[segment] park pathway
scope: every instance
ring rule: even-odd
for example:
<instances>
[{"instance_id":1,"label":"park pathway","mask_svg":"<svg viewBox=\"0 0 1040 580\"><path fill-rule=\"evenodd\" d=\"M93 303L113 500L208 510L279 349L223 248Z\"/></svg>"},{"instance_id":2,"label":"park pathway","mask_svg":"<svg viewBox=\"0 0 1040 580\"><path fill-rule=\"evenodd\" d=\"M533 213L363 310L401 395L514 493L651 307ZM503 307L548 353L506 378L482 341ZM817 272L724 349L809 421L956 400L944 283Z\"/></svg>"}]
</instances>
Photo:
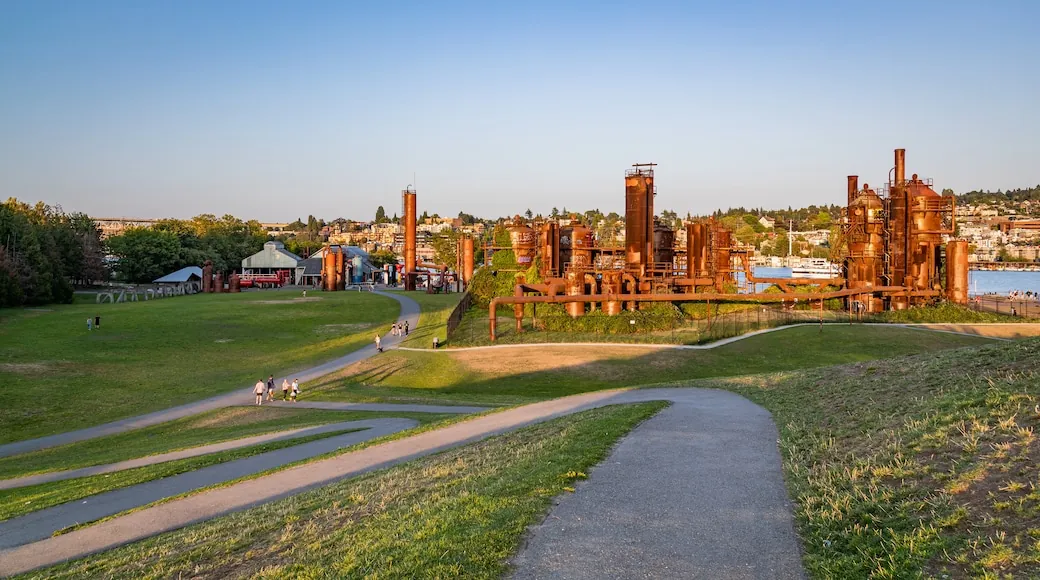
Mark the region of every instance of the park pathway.
<instances>
[{"instance_id":1,"label":"park pathway","mask_svg":"<svg viewBox=\"0 0 1040 580\"><path fill-rule=\"evenodd\" d=\"M61 535L38 540L0 551L0 575L16 574L84 556L362 474L565 415L612 404L665 400L674 403L661 422L650 421L624 439L618 453L603 468L604 484L621 485L618 501L632 500L622 523L630 522L623 533L603 535L598 541L601 552L619 551L641 561L643 565L664 572L664 562L649 562L646 557L668 557L676 570L688 570L695 564L725 563L725 569L761 577L798 578L801 574L799 551L783 481L775 428L767 411L736 395L715 390L671 388L600 391L536 403L476 417L445 427L290 468L272 474L162 503ZM591 492L590 516L597 517L595 507L606 499L593 479L577 495ZM669 534L677 536L662 552L642 551ZM527 552L520 564L520 573L541 561L537 552ZM586 531L580 541L592 542L595 537ZM540 535L536 529L531 546L536 546ZM636 462L633 453L646 456Z\"/></svg>"},{"instance_id":2,"label":"park pathway","mask_svg":"<svg viewBox=\"0 0 1040 580\"><path fill-rule=\"evenodd\" d=\"M685 396L632 431L600 466L593 469L589 479L578 484L575 493L563 495L542 523L529 529L526 545L514 560L515 580L543 578L589 579L608 578L747 578L804 579L799 543L793 526L776 444L777 433L768 412L747 400L722 391L704 391L694 401Z\"/></svg>"},{"instance_id":3,"label":"park pathway","mask_svg":"<svg viewBox=\"0 0 1040 580\"><path fill-rule=\"evenodd\" d=\"M225 394L159 411L83 429L0 445L0 458L146 427L194 415L211 410L246 404L253 402L252 385ZM378 354L373 343L335 359L287 376L291 380L298 377L306 389L306 383ZM418 328L420 307L415 301L399 293L378 291L374 293L399 301L401 308L398 323L407 321L411 329ZM382 404L359 404L352 405L349 410L407 411L406 408ZM387 335L383 336L384 349L394 347L405 338ZM278 377L275 384L280 384L282 377Z\"/></svg>"}]
</instances>

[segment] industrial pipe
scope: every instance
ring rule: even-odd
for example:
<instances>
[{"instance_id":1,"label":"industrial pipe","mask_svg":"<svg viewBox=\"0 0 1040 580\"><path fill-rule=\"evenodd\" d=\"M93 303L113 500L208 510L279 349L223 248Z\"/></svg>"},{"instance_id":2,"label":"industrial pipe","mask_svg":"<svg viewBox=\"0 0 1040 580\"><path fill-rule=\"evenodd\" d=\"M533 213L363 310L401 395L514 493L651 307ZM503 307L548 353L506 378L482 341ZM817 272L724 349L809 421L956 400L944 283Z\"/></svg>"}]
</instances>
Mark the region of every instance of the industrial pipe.
<instances>
[{"instance_id":1,"label":"industrial pipe","mask_svg":"<svg viewBox=\"0 0 1040 580\"><path fill-rule=\"evenodd\" d=\"M405 290L415 291L416 252L416 193L406 189L402 194L404 199L404 262Z\"/></svg>"},{"instance_id":2,"label":"industrial pipe","mask_svg":"<svg viewBox=\"0 0 1040 580\"><path fill-rule=\"evenodd\" d=\"M847 176L848 182L848 205L851 206L858 194L858 176L854 175Z\"/></svg>"},{"instance_id":3,"label":"industrial pipe","mask_svg":"<svg viewBox=\"0 0 1040 580\"><path fill-rule=\"evenodd\" d=\"M614 301L626 299L635 302L700 302L704 301L733 302L757 302L762 303L785 302L801 298L808 300L825 300L850 296L873 294L899 294L908 297L912 296L933 297L938 296L940 292L931 290L917 291L901 286L871 287L866 293L863 288L838 290L829 292L796 294L790 293L716 294L705 293L691 294L655 294L631 295L617 294L497 297L492 299L489 306L489 323L491 341L495 340L497 305L502 304L511 304L515 306L527 304L556 303L580 303Z\"/></svg>"}]
</instances>

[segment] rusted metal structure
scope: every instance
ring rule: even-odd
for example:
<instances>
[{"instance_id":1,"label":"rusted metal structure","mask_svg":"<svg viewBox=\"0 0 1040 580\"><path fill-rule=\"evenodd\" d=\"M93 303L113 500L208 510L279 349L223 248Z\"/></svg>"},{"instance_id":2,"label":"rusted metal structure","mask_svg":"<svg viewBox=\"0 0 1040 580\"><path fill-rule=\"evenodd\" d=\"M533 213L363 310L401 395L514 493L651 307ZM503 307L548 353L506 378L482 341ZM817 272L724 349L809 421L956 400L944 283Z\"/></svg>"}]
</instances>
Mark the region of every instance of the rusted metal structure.
<instances>
[{"instance_id":1,"label":"rusted metal structure","mask_svg":"<svg viewBox=\"0 0 1040 580\"><path fill-rule=\"evenodd\" d=\"M473 277L475 262L474 245L474 241L472 237L467 236L462 238L462 250L461 254L462 258L461 276L463 284L468 287Z\"/></svg>"},{"instance_id":2,"label":"rusted metal structure","mask_svg":"<svg viewBox=\"0 0 1040 580\"><path fill-rule=\"evenodd\" d=\"M223 272L217 272L215 275L213 285L214 283L214 293L221 293L225 292Z\"/></svg>"},{"instance_id":3,"label":"rusted metal structure","mask_svg":"<svg viewBox=\"0 0 1040 580\"><path fill-rule=\"evenodd\" d=\"M493 341L496 305L513 304L518 332L523 330L524 304L562 304L566 313L576 318L597 307L610 316L654 302L794 302L796 298L815 301L842 299L852 312L876 312L888 308L905 308L943 298L962 304L967 301L967 242L945 240L955 229L953 197L937 195L930 180L905 177L905 150L897 148L887 187L878 193L866 184L860 189L858 176L848 176L846 205L841 222L841 244L845 251L842 274L826 278L756 278L751 267L752 249L737 243L731 232L713 219L685 224L685 243L677 247L673 229L653 216L655 164L636 164L625 173L625 244L623 252L596 245L592 230L574 216L565 224L554 220L532 226L516 216L508 226L512 249L522 270L537 260L542 282L527 283L520 277L513 296L495 298L491 303L491 332ZM758 284L773 284L779 292L762 293L755 290ZM814 286L812 293L796 292L798 286ZM740 274L745 285L741 291Z\"/></svg>"},{"instance_id":4,"label":"rusted metal structure","mask_svg":"<svg viewBox=\"0 0 1040 580\"><path fill-rule=\"evenodd\" d=\"M653 208L655 191L654 186L654 163L637 163L625 174L625 235L626 263L627 269L636 271L644 275L653 258L653 245L654 213Z\"/></svg>"},{"instance_id":5,"label":"rusted metal structure","mask_svg":"<svg viewBox=\"0 0 1040 580\"><path fill-rule=\"evenodd\" d=\"M968 303L969 288L968 284L969 276L968 245L967 240L950 240L946 245L945 265L946 269L946 285L947 299L954 303L963 305Z\"/></svg>"},{"instance_id":6,"label":"rusted metal structure","mask_svg":"<svg viewBox=\"0 0 1040 580\"><path fill-rule=\"evenodd\" d=\"M214 292L213 273L213 264L211 260L206 260L203 267L202 284L202 291L205 293L210 293Z\"/></svg>"},{"instance_id":7,"label":"rusted metal structure","mask_svg":"<svg viewBox=\"0 0 1040 580\"><path fill-rule=\"evenodd\" d=\"M417 263L416 258L417 211L416 194L410 187L402 192L403 204L404 246L404 259L403 272L405 284L405 290L414 291L416 286L415 277Z\"/></svg>"},{"instance_id":8,"label":"rusted metal structure","mask_svg":"<svg viewBox=\"0 0 1040 580\"><path fill-rule=\"evenodd\" d=\"M229 277L228 288L228 293L237 293L241 292L241 280L239 274L234 273Z\"/></svg>"}]
</instances>

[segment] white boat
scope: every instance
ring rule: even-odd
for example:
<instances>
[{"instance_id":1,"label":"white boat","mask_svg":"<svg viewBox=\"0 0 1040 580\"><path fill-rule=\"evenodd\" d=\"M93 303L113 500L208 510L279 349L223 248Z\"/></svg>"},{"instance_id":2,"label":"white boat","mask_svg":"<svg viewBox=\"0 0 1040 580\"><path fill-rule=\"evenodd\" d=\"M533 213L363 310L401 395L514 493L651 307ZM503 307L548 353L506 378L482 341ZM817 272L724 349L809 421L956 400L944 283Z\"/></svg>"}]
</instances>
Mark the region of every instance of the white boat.
<instances>
[{"instance_id":1,"label":"white boat","mask_svg":"<svg viewBox=\"0 0 1040 580\"><path fill-rule=\"evenodd\" d=\"M843 269L840 265L831 263L825 258L809 258L801 261L801 263L792 267L792 277L806 277L811 278L816 277L823 278L836 277L841 275Z\"/></svg>"}]
</instances>

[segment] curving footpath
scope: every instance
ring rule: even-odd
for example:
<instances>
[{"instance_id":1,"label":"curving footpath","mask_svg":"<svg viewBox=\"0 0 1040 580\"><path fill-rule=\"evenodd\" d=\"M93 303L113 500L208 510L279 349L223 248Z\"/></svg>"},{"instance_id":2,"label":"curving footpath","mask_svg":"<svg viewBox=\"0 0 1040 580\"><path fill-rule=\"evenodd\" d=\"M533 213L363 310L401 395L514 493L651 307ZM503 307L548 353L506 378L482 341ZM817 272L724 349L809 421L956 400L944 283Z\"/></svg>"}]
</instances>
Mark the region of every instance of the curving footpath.
<instances>
[{"instance_id":1,"label":"curving footpath","mask_svg":"<svg viewBox=\"0 0 1040 580\"><path fill-rule=\"evenodd\" d=\"M84 429L0 445L0 457L4 457L146 427L222 408L253 403L252 385L239 390L179 406ZM297 378L306 383L378 354L373 343L362 348L330 361L292 374L283 378ZM418 327L420 310L418 303L408 297L392 292L374 292L398 301L402 308L397 322L408 322L413 329ZM408 410L387 405L362 404L358 403L344 409L377 411L388 410ZM405 338L387 335L381 340L385 348L394 347ZM275 381L280 385L281 376Z\"/></svg>"},{"instance_id":2,"label":"curving footpath","mask_svg":"<svg viewBox=\"0 0 1040 580\"><path fill-rule=\"evenodd\" d=\"M584 500L596 520L559 544L558 549L574 558L574 565L584 565L580 552L593 545L598 556L590 568L624 577L626 570L655 570L670 574L715 565L744 575L801 578L800 550L783 481L776 431L768 412L736 394L706 389L670 388L602 391L541 402L493 413L441 428L153 506L78 530L0 551L0 575L12 575L84 556L341 480L576 412L612 404L665 400L673 405L632 432L579 494ZM530 546L517 561L519 575L541 576L557 555L536 549L546 532L535 531Z\"/></svg>"}]
</instances>

